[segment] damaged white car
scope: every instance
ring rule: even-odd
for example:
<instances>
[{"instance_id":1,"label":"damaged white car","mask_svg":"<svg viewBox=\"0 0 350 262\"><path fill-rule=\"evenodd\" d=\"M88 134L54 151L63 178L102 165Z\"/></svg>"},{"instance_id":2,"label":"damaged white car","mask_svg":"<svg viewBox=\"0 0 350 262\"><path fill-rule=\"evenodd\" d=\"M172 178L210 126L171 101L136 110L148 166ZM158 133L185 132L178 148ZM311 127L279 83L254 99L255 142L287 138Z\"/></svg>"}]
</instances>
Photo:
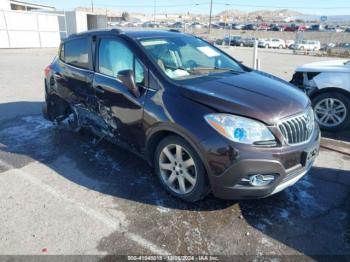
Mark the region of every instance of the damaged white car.
<instances>
[{"instance_id":1,"label":"damaged white car","mask_svg":"<svg viewBox=\"0 0 350 262\"><path fill-rule=\"evenodd\" d=\"M315 114L315 117L322 129L328 131L338 131L344 129L350 125L350 60L337 60L333 61L329 61L317 62L304 65L297 68L292 80L291 83L299 87L305 91L311 99Z\"/></svg>"}]
</instances>

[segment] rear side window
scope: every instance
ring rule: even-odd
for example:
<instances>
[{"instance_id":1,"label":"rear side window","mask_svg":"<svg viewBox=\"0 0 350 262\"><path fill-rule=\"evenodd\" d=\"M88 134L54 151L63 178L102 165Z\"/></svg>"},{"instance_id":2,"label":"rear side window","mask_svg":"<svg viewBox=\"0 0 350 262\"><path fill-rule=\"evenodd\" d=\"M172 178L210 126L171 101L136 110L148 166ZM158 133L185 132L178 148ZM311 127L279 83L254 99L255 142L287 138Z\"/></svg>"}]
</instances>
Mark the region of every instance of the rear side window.
<instances>
[{"instance_id":1,"label":"rear side window","mask_svg":"<svg viewBox=\"0 0 350 262\"><path fill-rule=\"evenodd\" d=\"M87 38L80 38L78 39L70 40L65 43L62 48L61 53L61 59L65 62L72 65L82 68L88 69L89 67L89 42Z\"/></svg>"}]
</instances>

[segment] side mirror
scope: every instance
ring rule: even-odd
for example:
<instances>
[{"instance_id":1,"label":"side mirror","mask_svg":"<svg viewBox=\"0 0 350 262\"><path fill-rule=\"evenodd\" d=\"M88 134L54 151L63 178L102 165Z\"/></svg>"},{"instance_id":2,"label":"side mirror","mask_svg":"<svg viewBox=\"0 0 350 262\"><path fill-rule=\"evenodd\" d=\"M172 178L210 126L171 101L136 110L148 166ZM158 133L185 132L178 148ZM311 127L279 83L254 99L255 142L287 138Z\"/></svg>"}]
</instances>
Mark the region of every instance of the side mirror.
<instances>
[{"instance_id":1,"label":"side mirror","mask_svg":"<svg viewBox=\"0 0 350 262\"><path fill-rule=\"evenodd\" d=\"M134 78L134 74L133 70L123 70L118 72L117 79L119 79L128 89L135 97L139 97L140 96L140 92L138 87L137 86Z\"/></svg>"}]
</instances>

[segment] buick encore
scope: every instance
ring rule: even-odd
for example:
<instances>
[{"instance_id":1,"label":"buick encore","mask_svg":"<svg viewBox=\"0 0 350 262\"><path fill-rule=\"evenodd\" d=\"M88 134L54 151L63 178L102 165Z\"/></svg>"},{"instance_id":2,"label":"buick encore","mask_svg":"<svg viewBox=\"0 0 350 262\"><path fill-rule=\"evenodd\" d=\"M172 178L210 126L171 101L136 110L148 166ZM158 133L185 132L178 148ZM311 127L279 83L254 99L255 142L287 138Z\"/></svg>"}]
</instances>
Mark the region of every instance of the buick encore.
<instances>
[{"instance_id":1,"label":"buick encore","mask_svg":"<svg viewBox=\"0 0 350 262\"><path fill-rule=\"evenodd\" d=\"M45 70L46 105L44 109L45 116L56 123L67 122L72 130L88 129L101 139L106 139L135 153L153 166L161 184L169 193L184 200L194 202L211 192L217 197L227 199L260 198L274 194L292 185L309 171L318 152L320 135L309 98L296 87L271 75L248 68L221 50L197 37L174 31L135 31L125 32L114 29L84 32L70 36L61 43L58 55Z\"/></svg>"}]
</instances>

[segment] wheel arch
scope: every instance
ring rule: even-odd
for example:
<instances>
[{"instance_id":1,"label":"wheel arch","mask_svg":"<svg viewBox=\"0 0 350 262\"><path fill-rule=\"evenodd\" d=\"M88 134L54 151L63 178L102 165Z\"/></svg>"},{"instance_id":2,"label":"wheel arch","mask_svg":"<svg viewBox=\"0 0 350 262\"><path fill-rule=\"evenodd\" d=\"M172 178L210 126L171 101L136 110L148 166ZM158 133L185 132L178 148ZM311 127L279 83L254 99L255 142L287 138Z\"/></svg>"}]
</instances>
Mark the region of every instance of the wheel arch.
<instances>
[{"instance_id":1,"label":"wheel arch","mask_svg":"<svg viewBox=\"0 0 350 262\"><path fill-rule=\"evenodd\" d=\"M344 89L336 87L326 87L328 88L317 89L317 91L316 91L311 94L310 95L310 99L312 100L316 98L318 96L325 93L331 92L340 93L348 97L350 97L350 92Z\"/></svg>"},{"instance_id":2,"label":"wheel arch","mask_svg":"<svg viewBox=\"0 0 350 262\"><path fill-rule=\"evenodd\" d=\"M46 97L46 106L49 119L52 121L57 117L60 115L68 115L71 111L71 107L69 103L56 93L54 92L49 94L47 92ZM50 112L50 106L53 106L51 105L55 105L55 110L54 112Z\"/></svg>"},{"instance_id":3,"label":"wheel arch","mask_svg":"<svg viewBox=\"0 0 350 262\"><path fill-rule=\"evenodd\" d=\"M162 125L152 129L149 133L147 137L145 145L146 157L147 160L150 165L153 166L153 161L155 152L157 147L161 140L168 136L174 135L180 137L190 144L197 153L203 164L207 173L208 173L208 167L207 163L204 158L202 153L203 151L200 144L195 139L189 132L181 128L167 125Z\"/></svg>"}]
</instances>

